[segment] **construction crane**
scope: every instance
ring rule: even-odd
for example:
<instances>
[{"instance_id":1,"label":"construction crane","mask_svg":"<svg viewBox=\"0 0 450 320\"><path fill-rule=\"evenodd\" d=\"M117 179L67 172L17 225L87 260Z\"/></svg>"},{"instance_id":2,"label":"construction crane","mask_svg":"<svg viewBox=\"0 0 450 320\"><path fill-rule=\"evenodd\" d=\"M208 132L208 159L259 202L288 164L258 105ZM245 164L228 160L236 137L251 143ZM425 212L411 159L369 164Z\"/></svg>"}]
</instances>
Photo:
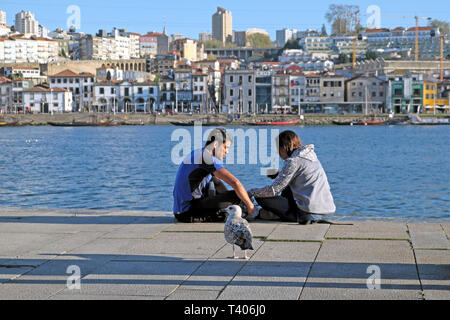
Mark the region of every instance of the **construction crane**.
<instances>
[{"instance_id":1,"label":"construction crane","mask_svg":"<svg viewBox=\"0 0 450 320\"><path fill-rule=\"evenodd\" d=\"M416 15L414 17L408 16L397 16L385 15L385 17L389 18L408 19L415 19L415 25L416 23L415 32L415 61L418 61L419 59L419 20L426 20L430 21L433 19L430 17L420 17Z\"/></svg>"},{"instance_id":2,"label":"construction crane","mask_svg":"<svg viewBox=\"0 0 450 320\"><path fill-rule=\"evenodd\" d=\"M357 29L358 22L358 18L359 10L358 10L353 13L355 19L354 23L354 28L355 36L353 40L353 55L352 59L353 73L356 73L356 42L358 38Z\"/></svg>"},{"instance_id":3,"label":"construction crane","mask_svg":"<svg viewBox=\"0 0 450 320\"><path fill-rule=\"evenodd\" d=\"M443 81L444 75L444 65L443 67L444 61L444 44L445 36L446 35L442 34L440 36L440 81ZM431 33L431 37L435 37L436 33L435 35L434 29Z\"/></svg>"}]
</instances>

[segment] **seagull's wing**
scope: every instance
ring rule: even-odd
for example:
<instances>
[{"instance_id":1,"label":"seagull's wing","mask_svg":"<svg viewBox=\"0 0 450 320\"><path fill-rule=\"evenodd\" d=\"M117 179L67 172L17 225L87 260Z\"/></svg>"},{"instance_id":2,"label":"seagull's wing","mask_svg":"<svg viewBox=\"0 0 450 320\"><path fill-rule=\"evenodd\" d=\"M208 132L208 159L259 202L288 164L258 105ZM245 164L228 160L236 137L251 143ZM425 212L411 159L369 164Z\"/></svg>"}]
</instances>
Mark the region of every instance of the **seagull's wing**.
<instances>
[{"instance_id":1,"label":"seagull's wing","mask_svg":"<svg viewBox=\"0 0 450 320\"><path fill-rule=\"evenodd\" d=\"M244 219L233 219L226 224L225 229L225 238L229 243L234 244L238 246L243 250L252 249L253 251L252 242L252 234L248 222Z\"/></svg>"}]
</instances>

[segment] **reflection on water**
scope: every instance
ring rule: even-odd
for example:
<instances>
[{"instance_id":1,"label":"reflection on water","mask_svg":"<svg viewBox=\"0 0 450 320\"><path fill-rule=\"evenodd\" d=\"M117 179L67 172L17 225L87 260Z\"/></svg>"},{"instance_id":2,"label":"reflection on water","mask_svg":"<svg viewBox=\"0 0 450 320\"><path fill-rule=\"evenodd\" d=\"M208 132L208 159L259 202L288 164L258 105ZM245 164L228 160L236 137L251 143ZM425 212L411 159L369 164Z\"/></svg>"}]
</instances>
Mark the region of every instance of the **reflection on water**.
<instances>
[{"instance_id":1,"label":"reflection on water","mask_svg":"<svg viewBox=\"0 0 450 320\"><path fill-rule=\"evenodd\" d=\"M178 142L171 142L171 133L178 128L169 126L81 128L29 127L0 129L0 206L146 210L159 210L172 211L172 189L177 167L171 160L171 150ZM448 163L450 152L448 145L450 131L447 126L419 127L331 127L302 127L290 128L299 134L304 144L315 144L317 153L327 173L337 207L336 215L358 217L394 217L417 218L421 217L450 218L450 167ZM260 187L271 182L260 174L261 162L257 164L234 164L225 166L248 188ZM259 128L241 128L245 130L254 130ZM192 133L193 128L186 129Z\"/></svg>"}]
</instances>

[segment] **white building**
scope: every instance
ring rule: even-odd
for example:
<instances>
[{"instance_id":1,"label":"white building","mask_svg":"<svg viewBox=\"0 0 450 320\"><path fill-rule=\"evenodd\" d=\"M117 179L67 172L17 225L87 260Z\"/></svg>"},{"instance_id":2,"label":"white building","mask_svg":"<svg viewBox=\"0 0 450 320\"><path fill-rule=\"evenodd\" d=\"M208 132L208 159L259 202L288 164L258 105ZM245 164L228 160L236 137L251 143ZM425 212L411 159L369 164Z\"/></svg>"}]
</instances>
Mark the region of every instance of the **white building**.
<instances>
[{"instance_id":1,"label":"white building","mask_svg":"<svg viewBox=\"0 0 450 320\"><path fill-rule=\"evenodd\" d=\"M12 103L12 83L10 79L4 77L0 77L0 113L4 113L11 107Z\"/></svg>"},{"instance_id":2,"label":"white building","mask_svg":"<svg viewBox=\"0 0 450 320\"><path fill-rule=\"evenodd\" d=\"M61 88L54 88L52 89L46 86L36 86L32 88L23 91L23 106L24 110L29 110L34 113L53 113L72 112L72 92Z\"/></svg>"},{"instance_id":3,"label":"white building","mask_svg":"<svg viewBox=\"0 0 450 320\"><path fill-rule=\"evenodd\" d=\"M96 36L88 35L80 40L80 60L126 60L134 58L139 58L139 51L140 46L139 41L140 35L134 33L130 33L116 29L114 31L106 36Z\"/></svg>"},{"instance_id":4,"label":"white building","mask_svg":"<svg viewBox=\"0 0 450 320\"><path fill-rule=\"evenodd\" d=\"M88 73L75 73L70 70L65 70L61 72L50 76L49 76L51 88L62 88L68 90L72 93L73 101L73 105L71 110L76 111L91 110L93 102L93 89L95 81L95 75Z\"/></svg>"},{"instance_id":5,"label":"white building","mask_svg":"<svg viewBox=\"0 0 450 320\"><path fill-rule=\"evenodd\" d=\"M227 109L227 113L256 113L256 90L255 71L251 70L237 70L233 71L225 71L224 78L224 104Z\"/></svg>"},{"instance_id":6,"label":"white building","mask_svg":"<svg viewBox=\"0 0 450 320\"><path fill-rule=\"evenodd\" d=\"M7 63L46 63L50 60L58 58L59 49L59 45L57 41L55 41L43 38L33 37L24 37L10 36L12 37L0 39L0 61Z\"/></svg>"},{"instance_id":7,"label":"white building","mask_svg":"<svg viewBox=\"0 0 450 320\"><path fill-rule=\"evenodd\" d=\"M0 11L0 25L6 25L6 12L1 10Z\"/></svg>"},{"instance_id":8,"label":"white building","mask_svg":"<svg viewBox=\"0 0 450 320\"><path fill-rule=\"evenodd\" d=\"M205 113L209 113L208 106L208 74L203 72L200 69L200 71L193 73L192 77L193 95L192 107L200 112Z\"/></svg>"},{"instance_id":9,"label":"white building","mask_svg":"<svg viewBox=\"0 0 450 320\"><path fill-rule=\"evenodd\" d=\"M39 35L39 25L38 21L35 20L35 18L34 14L28 11L22 11L18 13L17 13L15 17L15 30L21 33L26 35L28 34L35 35Z\"/></svg>"},{"instance_id":10,"label":"white building","mask_svg":"<svg viewBox=\"0 0 450 320\"><path fill-rule=\"evenodd\" d=\"M94 96L95 106L98 111L121 112L147 112L154 111L158 106L159 87L156 83L150 82L143 83L123 81L124 82L112 82L96 83L94 86Z\"/></svg>"},{"instance_id":11,"label":"white building","mask_svg":"<svg viewBox=\"0 0 450 320\"><path fill-rule=\"evenodd\" d=\"M276 32L276 42L278 47L284 47L284 46L289 40L294 39L295 39L298 31L295 29L288 29L284 28L286 29L278 30Z\"/></svg>"},{"instance_id":12,"label":"white building","mask_svg":"<svg viewBox=\"0 0 450 320\"><path fill-rule=\"evenodd\" d=\"M292 73L289 78L290 82L290 105L298 107L301 103L305 101L306 91L306 77L301 73Z\"/></svg>"}]
</instances>

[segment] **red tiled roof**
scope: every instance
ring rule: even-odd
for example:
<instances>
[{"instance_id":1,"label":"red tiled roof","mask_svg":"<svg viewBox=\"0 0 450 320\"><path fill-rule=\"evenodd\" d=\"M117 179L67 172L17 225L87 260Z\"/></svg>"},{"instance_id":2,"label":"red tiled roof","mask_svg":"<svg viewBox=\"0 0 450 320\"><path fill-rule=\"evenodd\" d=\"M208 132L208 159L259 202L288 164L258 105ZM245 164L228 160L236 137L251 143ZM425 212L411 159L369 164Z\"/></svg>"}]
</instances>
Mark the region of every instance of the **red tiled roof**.
<instances>
[{"instance_id":1,"label":"red tiled roof","mask_svg":"<svg viewBox=\"0 0 450 320\"><path fill-rule=\"evenodd\" d=\"M62 88L56 87L50 89L49 87L43 86L36 86L34 87L23 91L26 92L69 92L71 91Z\"/></svg>"},{"instance_id":2,"label":"red tiled roof","mask_svg":"<svg viewBox=\"0 0 450 320\"><path fill-rule=\"evenodd\" d=\"M8 78L4 77L0 77L0 84L7 83L5 82L10 82L12 81Z\"/></svg>"},{"instance_id":3,"label":"red tiled roof","mask_svg":"<svg viewBox=\"0 0 450 320\"><path fill-rule=\"evenodd\" d=\"M385 32L389 32L390 30L386 28L374 28L372 29L366 29L365 32L368 33L372 33Z\"/></svg>"},{"instance_id":4,"label":"red tiled roof","mask_svg":"<svg viewBox=\"0 0 450 320\"><path fill-rule=\"evenodd\" d=\"M65 70L56 74L49 76L52 77L89 77L93 77L94 75L90 73L87 73L83 72L79 74L76 73L68 69Z\"/></svg>"},{"instance_id":5,"label":"red tiled roof","mask_svg":"<svg viewBox=\"0 0 450 320\"><path fill-rule=\"evenodd\" d=\"M418 30L421 31L426 31L431 30L434 28L432 27L418 27ZM416 27L412 27L408 29L406 30L408 31L415 31L416 29Z\"/></svg>"}]
</instances>

